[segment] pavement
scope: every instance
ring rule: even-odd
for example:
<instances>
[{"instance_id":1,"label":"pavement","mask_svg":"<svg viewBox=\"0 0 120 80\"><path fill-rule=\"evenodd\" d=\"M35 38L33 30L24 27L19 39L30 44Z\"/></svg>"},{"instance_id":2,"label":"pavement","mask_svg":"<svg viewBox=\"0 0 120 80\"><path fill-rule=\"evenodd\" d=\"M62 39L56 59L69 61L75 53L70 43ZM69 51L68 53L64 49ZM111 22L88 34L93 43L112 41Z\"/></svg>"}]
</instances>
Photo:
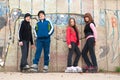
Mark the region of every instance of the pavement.
<instances>
[{"instance_id":1,"label":"pavement","mask_svg":"<svg viewBox=\"0 0 120 80\"><path fill-rule=\"evenodd\" d=\"M28 73L14 72L0 72L0 80L120 80L120 73Z\"/></svg>"}]
</instances>

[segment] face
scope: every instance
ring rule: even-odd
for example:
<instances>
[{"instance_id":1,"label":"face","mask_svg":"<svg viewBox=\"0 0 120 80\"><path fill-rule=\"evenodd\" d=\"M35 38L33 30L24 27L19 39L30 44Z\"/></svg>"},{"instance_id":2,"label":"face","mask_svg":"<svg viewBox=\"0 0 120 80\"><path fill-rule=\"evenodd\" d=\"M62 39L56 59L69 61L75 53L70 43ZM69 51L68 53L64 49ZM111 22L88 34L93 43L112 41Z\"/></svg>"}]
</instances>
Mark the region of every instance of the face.
<instances>
[{"instance_id":1,"label":"face","mask_svg":"<svg viewBox=\"0 0 120 80\"><path fill-rule=\"evenodd\" d=\"M46 19L45 18L45 15L42 13L39 14L39 19L42 20Z\"/></svg>"},{"instance_id":2,"label":"face","mask_svg":"<svg viewBox=\"0 0 120 80\"><path fill-rule=\"evenodd\" d=\"M85 17L85 21L88 22L89 21L89 17Z\"/></svg>"},{"instance_id":3,"label":"face","mask_svg":"<svg viewBox=\"0 0 120 80\"><path fill-rule=\"evenodd\" d=\"M29 16L24 19L28 22L30 22L31 19L30 16Z\"/></svg>"},{"instance_id":4,"label":"face","mask_svg":"<svg viewBox=\"0 0 120 80\"><path fill-rule=\"evenodd\" d=\"M73 26L75 25L75 23L73 19L70 20L70 25Z\"/></svg>"}]
</instances>

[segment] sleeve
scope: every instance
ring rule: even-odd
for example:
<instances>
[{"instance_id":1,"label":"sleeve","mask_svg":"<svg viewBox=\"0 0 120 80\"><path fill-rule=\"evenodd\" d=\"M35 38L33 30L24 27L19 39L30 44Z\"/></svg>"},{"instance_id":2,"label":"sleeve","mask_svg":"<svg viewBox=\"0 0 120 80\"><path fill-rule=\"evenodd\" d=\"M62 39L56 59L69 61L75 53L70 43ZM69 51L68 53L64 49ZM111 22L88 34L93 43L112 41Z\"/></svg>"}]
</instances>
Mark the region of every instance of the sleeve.
<instances>
[{"instance_id":1,"label":"sleeve","mask_svg":"<svg viewBox=\"0 0 120 80\"><path fill-rule=\"evenodd\" d=\"M30 32L30 41L32 46L33 45L32 28L31 28L31 32ZM31 27L31 26L30 26Z\"/></svg>"},{"instance_id":2,"label":"sleeve","mask_svg":"<svg viewBox=\"0 0 120 80\"><path fill-rule=\"evenodd\" d=\"M24 25L22 21L20 26L19 33L19 42L23 40L22 38L24 27Z\"/></svg>"},{"instance_id":3,"label":"sleeve","mask_svg":"<svg viewBox=\"0 0 120 80\"><path fill-rule=\"evenodd\" d=\"M48 26L49 32L48 34L51 35L54 33L54 29L53 25L51 21L47 19L49 22Z\"/></svg>"},{"instance_id":4,"label":"sleeve","mask_svg":"<svg viewBox=\"0 0 120 80\"><path fill-rule=\"evenodd\" d=\"M36 26L34 28L34 36L37 37L38 25L36 23Z\"/></svg>"},{"instance_id":5,"label":"sleeve","mask_svg":"<svg viewBox=\"0 0 120 80\"><path fill-rule=\"evenodd\" d=\"M80 39L80 33L77 27L78 33L78 40L81 40ZM78 41L78 44L76 45L80 45L80 41Z\"/></svg>"},{"instance_id":6,"label":"sleeve","mask_svg":"<svg viewBox=\"0 0 120 80\"><path fill-rule=\"evenodd\" d=\"M70 40L70 29L68 27L66 30L66 37L67 45L70 45L71 41Z\"/></svg>"},{"instance_id":7,"label":"sleeve","mask_svg":"<svg viewBox=\"0 0 120 80\"><path fill-rule=\"evenodd\" d=\"M95 26L92 22L90 25L91 30L92 29L95 40L96 42L97 38L97 31Z\"/></svg>"}]
</instances>

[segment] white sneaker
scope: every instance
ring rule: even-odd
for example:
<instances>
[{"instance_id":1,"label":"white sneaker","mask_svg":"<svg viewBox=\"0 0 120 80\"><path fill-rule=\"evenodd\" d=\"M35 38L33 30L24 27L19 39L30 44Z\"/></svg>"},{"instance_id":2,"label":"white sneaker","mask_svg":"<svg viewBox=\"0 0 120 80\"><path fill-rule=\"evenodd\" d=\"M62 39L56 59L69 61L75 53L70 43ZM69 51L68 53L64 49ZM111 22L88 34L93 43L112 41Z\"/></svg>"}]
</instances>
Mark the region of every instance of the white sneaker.
<instances>
[{"instance_id":1,"label":"white sneaker","mask_svg":"<svg viewBox=\"0 0 120 80\"><path fill-rule=\"evenodd\" d=\"M72 71L72 67L67 67L65 71L67 73L73 72Z\"/></svg>"},{"instance_id":2,"label":"white sneaker","mask_svg":"<svg viewBox=\"0 0 120 80\"><path fill-rule=\"evenodd\" d=\"M24 66L26 67L22 67L25 69L29 69L31 67L28 65Z\"/></svg>"},{"instance_id":3,"label":"white sneaker","mask_svg":"<svg viewBox=\"0 0 120 80\"><path fill-rule=\"evenodd\" d=\"M43 69L43 72L46 73L48 72L48 66L45 65Z\"/></svg>"},{"instance_id":4,"label":"white sneaker","mask_svg":"<svg viewBox=\"0 0 120 80\"><path fill-rule=\"evenodd\" d=\"M0 63L0 66L4 66L4 62L2 60Z\"/></svg>"},{"instance_id":5,"label":"white sneaker","mask_svg":"<svg viewBox=\"0 0 120 80\"><path fill-rule=\"evenodd\" d=\"M38 72L38 69L31 68L30 71L30 72L34 72L32 73L37 72Z\"/></svg>"},{"instance_id":6,"label":"white sneaker","mask_svg":"<svg viewBox=\"0 0 120 80\"><path fill-rule=\"evenodd\" d=\"M4 66L4 62L1 58L0 61L0 66Z\"/></svg>"},{"instance_id":7,"label":"white sneaker","mask_svg":"<svg viewBox=\"0 0 120 80\"><path fill-rule=\"evenodd\" d=\"M0 59L0 63L2 60L3 59Z\"/></svg>"},{"instance_id":8,"label":"white sneaker","mask_svg":"<svg viewBox=\"0 0 120 80\"><path fill-rule=\"evenodd\" d=\"M31 64L31 68L33 68L38 69L38 65L37 64L33 64L32 66Z\"/></svg>"},{"instance_id":9,"label":"white sneaker","mask_svg":"<svg viewBox=\"0 0 120 80\"><path fill-rule=\"evenodd\" d=\"M73 73L77 73L77 68L73 66L71 68Z\"/></svg>"},{"instance_id":10,"label":"white sneaker","mask_svg":"<svg viewBox=\"0 0 120 80\"><path fill-rule=\"evenodd\" d=\"M33 72L38 72L38 65L36 64L32 64L34 65L31 65L30 71Z\"/></svg>"},{"instance_id":11,"label":"white sneaker","mask_svg":"<svg viewBox=\"0 0 120 80\"><path fill-rule=\"evenodd\" d=\"M81 72L82 72L82 68L78 66L75 67L78 73Z\"/></svg>"}]
</instances>

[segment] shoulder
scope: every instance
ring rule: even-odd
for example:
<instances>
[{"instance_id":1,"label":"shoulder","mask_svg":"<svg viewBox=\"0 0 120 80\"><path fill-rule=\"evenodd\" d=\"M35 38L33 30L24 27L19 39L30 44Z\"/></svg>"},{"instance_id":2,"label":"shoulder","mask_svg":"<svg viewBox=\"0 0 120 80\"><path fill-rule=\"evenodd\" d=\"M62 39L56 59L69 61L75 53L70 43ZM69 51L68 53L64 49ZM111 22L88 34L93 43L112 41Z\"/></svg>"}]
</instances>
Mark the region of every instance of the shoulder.
<instances>
[{"instance_id":1,"label":"shoulder","mask_svg":"<svg viewBox=\"0 0 120 80\"><path fill-rule=\"evenodd\" d=\"M21 20L21 24L24 24L25 23L24 19L22 22Z\"/></svg>"},{"instance_id":2,"label":"shoulder","mask_svg":"<svg viewBox=\"0 0 120 80\"><path fill-rule=\"evenodd\" d=\"M95 28L95 23L91 22L93 23L90 23L90 26L94 26Z\"/></svg>"},{"instance_id":3,"label":"shoulder","mask_svg":"<svg viewBox=\"0 0 120 80\"><path fill-rule=\"evenodd\" d=\"M40 20L38 20L36 24L37 26L39 22L40 24Z\"/></svg>"},{"instance_id":4,"label":"shoulder","mask_svg":"<svg viewBox=\"0 0 120 80\"><path fill-rule=\"evenodd\" d=\"M25 21L23 21L25 20L21 21L20 26L24 26L25 25Z\"/></svg>"},{"instance_id":5,"label":"shoulder","mask_svg":"<svg viewBox=\"0 0 120 80\"><path fill-rule=\"evenodd\" d=\"M73 29L69 26L67 26L66 30L71 30Z\"/></svg>"},{"instance_id":6,"label":"shoulder","mask_svg":"<svg viewBox=\"0 0 120 80\"><path fill-rule=\"evenodd\" d=\"M51 20L49 19L45 19L45 20L47 23L51 23Z\"/></svg>"},{"instance_id":7,"label":"shoulder","mask_svg":"<svg viewBox=\"0 0 120 80\"><path fill-rule=\"evenodd\" d=\"M49 22L50 22L50 19L46 18L45 20Z\"/></svg>"}]
</instances>

